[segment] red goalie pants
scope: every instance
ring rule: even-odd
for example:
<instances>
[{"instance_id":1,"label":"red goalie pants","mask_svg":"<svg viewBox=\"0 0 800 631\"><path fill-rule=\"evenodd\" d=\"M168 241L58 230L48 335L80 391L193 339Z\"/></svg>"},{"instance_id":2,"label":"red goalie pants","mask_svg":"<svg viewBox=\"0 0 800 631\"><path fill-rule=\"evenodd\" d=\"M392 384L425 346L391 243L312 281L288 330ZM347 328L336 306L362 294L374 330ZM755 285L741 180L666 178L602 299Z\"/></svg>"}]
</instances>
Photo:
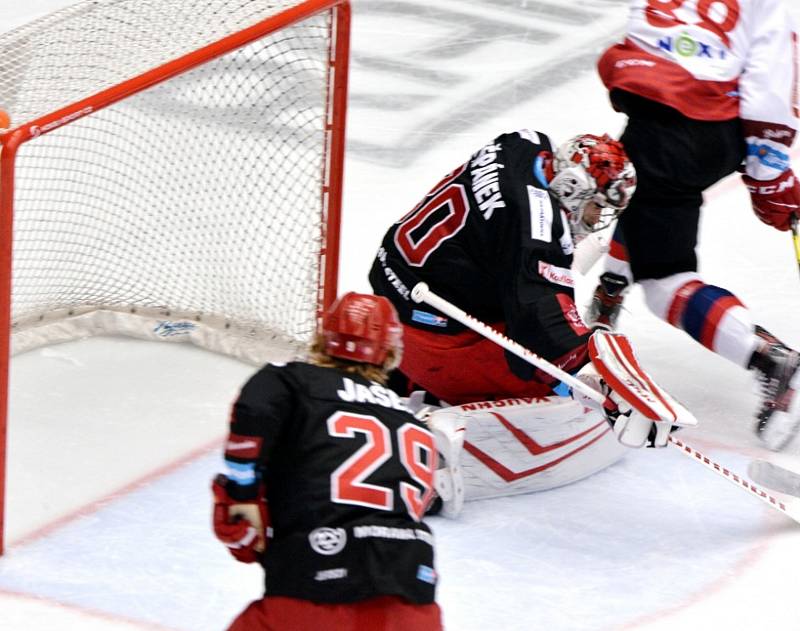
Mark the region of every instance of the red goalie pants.
<instances>
[{"instance_id":1,"label":"red goalie pants","mask_svg":"<svg viewBox=\"0 0 800 631\"><path fill-rule=\"evenodd\" d=\"M394 596L383 596L353 603L329 604L278 596L263 598L250 604L235 620L228 631L416 631L442 631L441 612L437 604L416 605Z\"/></svg>"},{"instance_id":2,"label":"red goalie pants","mask_svg":"<svg viewBox=\"0 0 800 631\"><path fill-rule=\"evenodd\" d=\"M441 400L451 405L506 398L547 396L553 393L550 386L535 380L527 381L519 378L510 371L502 347L471 330L454 335L441 335L404 325L404 349L400 369L407 378ZM492 327L503 333L503 327L495 323Z\"/></svg>"}]
</instances>

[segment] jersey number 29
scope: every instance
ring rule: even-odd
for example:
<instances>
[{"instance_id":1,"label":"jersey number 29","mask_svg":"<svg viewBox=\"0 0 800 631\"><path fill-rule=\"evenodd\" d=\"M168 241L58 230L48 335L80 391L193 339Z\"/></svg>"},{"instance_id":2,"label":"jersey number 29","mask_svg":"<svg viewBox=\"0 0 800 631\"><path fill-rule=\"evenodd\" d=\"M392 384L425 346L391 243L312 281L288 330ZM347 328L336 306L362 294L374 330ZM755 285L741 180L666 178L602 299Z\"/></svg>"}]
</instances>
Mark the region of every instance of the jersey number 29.
<instances>
[{"instance_id":1,"label":"jersey number 29","mask_svg":"<svg viewBox=\"0 0 800 631\"><path fill-rule=\"evenodd\" d=\"M353 438L359 433L366 438L366 443L331 473L331 498L333 502L370 507L380 510L391 511L394 506L394 489L363 482L367 477L377 470L392 457L393 453L390 429L376 417L346 412L337 412L327 420L329 434L336 437ZM409 475L422 489L404 481L400 481L398 491L411 517L420 522L432 496L434 472L437 465L437 455L432 434L424 429L411 423L405 423L397 431L400 461Z\"/></svg>"}]
</instances>

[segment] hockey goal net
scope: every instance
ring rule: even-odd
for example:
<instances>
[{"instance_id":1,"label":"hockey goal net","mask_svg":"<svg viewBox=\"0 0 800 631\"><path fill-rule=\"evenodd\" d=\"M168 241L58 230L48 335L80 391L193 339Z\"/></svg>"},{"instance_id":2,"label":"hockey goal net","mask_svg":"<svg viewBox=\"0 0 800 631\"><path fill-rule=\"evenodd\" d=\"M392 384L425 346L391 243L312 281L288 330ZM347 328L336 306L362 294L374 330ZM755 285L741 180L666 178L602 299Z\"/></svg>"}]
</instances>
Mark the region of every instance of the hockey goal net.
<instances>
[{"instance_id":1,"label":"hockey goal net","mask_svg":"<svg viewBox=\"0 0 800 631\"><path fill-rule=\"evenodd\" d=\"M336 296L338 244L349 41L350 8L347 0L85 0L0 36L0 105L12 122L0 135L0 328L13 333L0 335L1 357L45 344L95 334L124 334L171 341L187 341L255 362L301 355L313 336L319 313ZM2 546L2 509L8 367L4 358L0 381L0 550Z\"/></svg>"}]
</instances>

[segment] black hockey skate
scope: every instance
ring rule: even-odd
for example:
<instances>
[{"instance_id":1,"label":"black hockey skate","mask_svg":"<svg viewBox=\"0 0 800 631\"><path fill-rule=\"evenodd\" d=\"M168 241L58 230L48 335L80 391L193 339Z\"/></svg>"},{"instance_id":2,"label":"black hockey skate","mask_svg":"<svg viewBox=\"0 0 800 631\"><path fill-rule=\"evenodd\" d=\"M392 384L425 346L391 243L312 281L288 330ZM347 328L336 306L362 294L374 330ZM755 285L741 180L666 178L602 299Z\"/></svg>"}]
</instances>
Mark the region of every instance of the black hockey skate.
<instances>
[{"instance_id":1,"label":"black hockey skate","mask_svg":"<svg viewBox=\"0 0 800 631\"><path fill-rule=\"evenodd\" d=\"M593 329L601 329L612 331L616 329L617 321L624 297L623 294L629 283L625 277L611 272L604 272L600 277L600 281L588 306L584 319L587 326Z\"/></svg>"},{"instance_id":2,"label":"black hockey skate","mask_svg":"<svg viewBox=\"0 0 800 631\"><path fill-rule=\"evenodd\" d=\"M788 347L764 329L756 326L756 333L764 342L761 348L753 354L748 367L756 372L759 382L762 399L757 415L756 433L769 449L777 451L784 449L791 442L800 429L800 396L796 392L800 383L800 353Z\"/></svg>"},{"instance_id":3,"label":"black hockey skate","mask_svg":"<svg viewBox=\"0 0 800 631\"><path fill-rule=\"evenodd\" d=\"M784 348L788 349L790 348L779 339L771 333L759 325L755 325L755 334L764 341L768 344L773 344L778 345Z\"/></svg>"}]
</instances>

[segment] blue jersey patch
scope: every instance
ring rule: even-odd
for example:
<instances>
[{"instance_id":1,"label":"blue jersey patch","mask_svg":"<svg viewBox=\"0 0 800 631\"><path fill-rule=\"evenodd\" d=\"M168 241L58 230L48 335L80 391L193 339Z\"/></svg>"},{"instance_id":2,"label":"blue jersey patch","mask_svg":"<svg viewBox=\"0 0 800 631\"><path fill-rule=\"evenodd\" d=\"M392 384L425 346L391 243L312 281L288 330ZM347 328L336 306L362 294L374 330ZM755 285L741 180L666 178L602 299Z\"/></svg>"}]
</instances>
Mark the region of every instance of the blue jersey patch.
<instances>
[{"instance_id":1,"label":"blue jersey patch","mask_svg":"<svg viewBox=\"0 0 800 631\"><path fill-rule=\"evenodd\" d=\"M430 584L435 584L437 579L436 572L433 568L425 565L419 565L417 573L417 579Z\"/></svg>"},{"instance_id":2,"label":"blue jersey patch","mask_svg":"<svg viewBox=\"0 0 800 631\"><path fill-rule=\"evenodd\" d=\"M256 467L255 463L239 463L225 458L226 473L225 474L228 479L240 486L245 486L256 483L257 479Z\"/></svg>"},{"instance_id":3,"label":"blue jersey patch","mask_svg":"<svg viewBox=\"0 0 800 631\"><path fill-rule=\"evenodd\" d=\"M412 320L426 325L440 327L446 327L448 323L447 318L430 313L418 310L412 310Z\"/></svg>"},{"instance_id":4,"label":"blue jersey patch","mask_svg":"<svg viewBox=\"0 0 800 631\"><path fill-rule=\"evenodd\" d=\"M554 388L553 386L553 392L557 395L561 397L571 397L571 388L567 384L563 382L559 382Z\"/></svg>"},{"instance_id":5,"label":"blue jersey patch","mask_svg":"<svg viewBox=\"0 0 800 631\"><path fill-rule=\"evenodd\" d=\"M782 172L791 166L789 154L764 143L759 143L748 143L747 150L747 155L757 158L759 162L769 167Z\"/></svg>"}]
</instances>

